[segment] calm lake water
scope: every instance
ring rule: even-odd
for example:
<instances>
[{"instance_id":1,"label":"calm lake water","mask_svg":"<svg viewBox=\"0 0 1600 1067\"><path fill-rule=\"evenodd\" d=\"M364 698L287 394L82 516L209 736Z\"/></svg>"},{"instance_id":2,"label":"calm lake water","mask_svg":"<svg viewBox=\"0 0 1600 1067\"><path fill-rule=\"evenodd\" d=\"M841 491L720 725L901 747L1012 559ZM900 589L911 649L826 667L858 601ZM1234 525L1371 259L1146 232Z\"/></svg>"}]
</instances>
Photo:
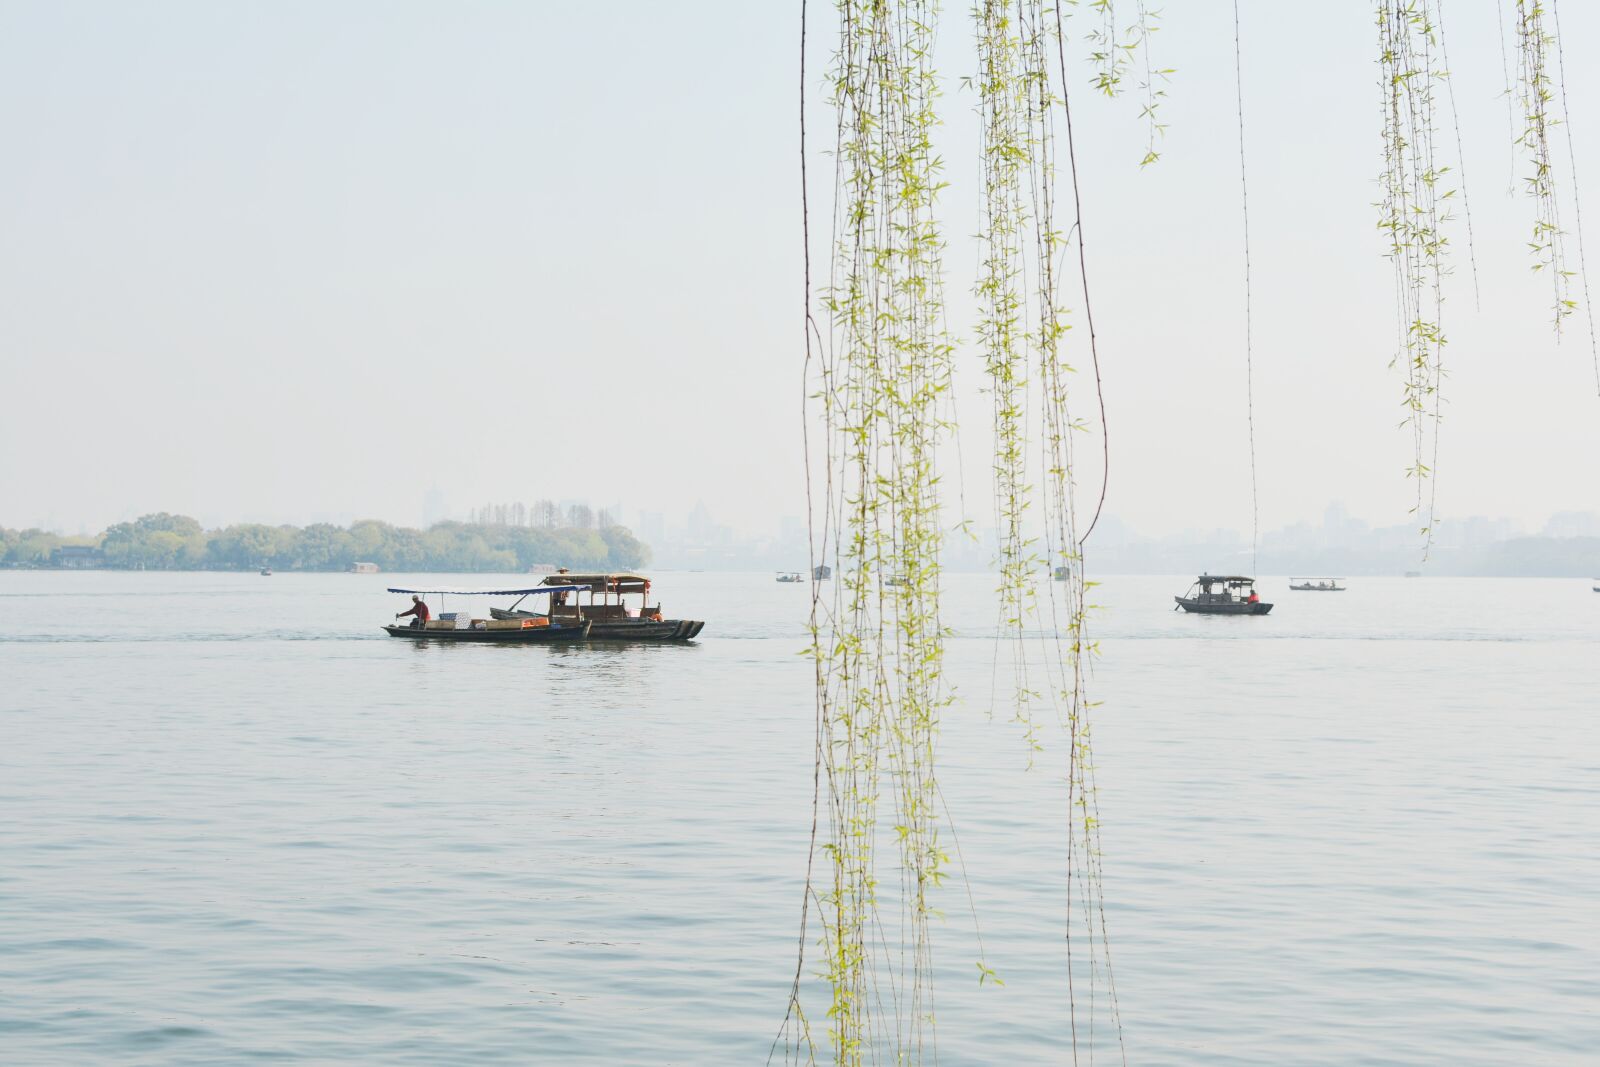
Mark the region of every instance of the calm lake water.
<instances>
[{"instance_id":1,"label":"calm lake water","mask_svg":"<svg viewBox=\"0 0 1600 1067\"><path fill-rule=\"evenodd\" d=\"M0 1061L9 1064L760 1064L768 1055L792 978L811 797L813 710L803 631L808 589L757 575L659 574L668 614L709 620L697 644L677 647L442 647L389 639L377 628L404 604L382 590L400 576L0 573ZM1600 1052L1600 598L1584 580L1356 579L1346 594L1289 593L1282 578L1262 582L1276 610L1266 619L1195 618L1170 611L1191 578L1108 578L1100 593L1096 742L1109 920L1130 1064L1595 1064ZM995 713L990 578L950 579L950 676L962 699L945 719L943 779L989 961L1007 984L978 987L972 910L951 886L937 930L940 1064L1062 1063L1066 1037L1062 928L1062 743L1052 735L1031 771L1017 728ZM441 584L487 587L505 579L454 576Z\"/></svg>"}]
</instances>

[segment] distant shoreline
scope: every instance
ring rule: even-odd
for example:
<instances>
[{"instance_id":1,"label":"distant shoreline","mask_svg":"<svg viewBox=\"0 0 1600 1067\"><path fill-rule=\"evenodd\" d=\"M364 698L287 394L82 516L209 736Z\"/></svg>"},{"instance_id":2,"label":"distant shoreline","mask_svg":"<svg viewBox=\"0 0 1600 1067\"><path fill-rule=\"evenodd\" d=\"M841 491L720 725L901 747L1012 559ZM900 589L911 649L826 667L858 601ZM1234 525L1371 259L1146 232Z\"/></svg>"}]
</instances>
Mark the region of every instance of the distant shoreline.
<instances>
[{"instance_id":1,"label":"distant shoreline","mask_svg":"<svg viewBox=\"0 0 1600 1067\"><path fill-rule=\"evenodd\" d=\"M308 573L381 572L535 573L563 566L580 570L632 570L648 562L651 550L622 525L524 525L442 522L423 530L363 519L345 528L325 523L307 526L239 524L208 531L190 516L155 513L111 527L93 537L66 537L38 529L13 530L0 527L0 567L17 570L243 572L265 569Z\"/></svg>"}]
</instances>

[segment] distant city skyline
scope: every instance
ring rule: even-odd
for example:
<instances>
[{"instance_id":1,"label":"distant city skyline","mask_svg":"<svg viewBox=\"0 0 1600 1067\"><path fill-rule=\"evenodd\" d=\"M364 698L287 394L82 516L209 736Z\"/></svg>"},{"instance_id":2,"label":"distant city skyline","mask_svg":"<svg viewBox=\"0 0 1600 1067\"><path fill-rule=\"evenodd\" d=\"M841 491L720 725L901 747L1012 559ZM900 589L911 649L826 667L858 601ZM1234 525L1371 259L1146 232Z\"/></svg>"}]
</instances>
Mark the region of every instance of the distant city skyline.
<instances>
[{"instance_id":1,"label":"distant city skyline","mask_svg":"<svg viewBox=\"0 0 1600 1067\"><path fill-rule=\"evenodd\" d=\"M705 500L697 500L677 517L662 509L628 508L623 500L598 505L592 498L544 497L484 502L474 507L451 509L445 496L431 489L418 507L418 517L325 512L286 517L254 514L237 516L195 515L206 529L241 523L304 525L320 522L347 523L369 519L425 528L442 521L535 525L534 510L544 500L556 506L563 517L574 507L590 509L597 524L605 516L629 528L647 543L717 545L775 542L804 545L807 527L805 515L781 515L762 529L721 522ZM1600 537L1600 511L1559 510L1528 523L1509 516L1471 515L1457 519L1441 518L1434 528L1432 542L1439 546L1480 545L1515 536ZM1377 536L1397 547L1423 543L1416 522L1384 523L1369 516L1353 515L1341 500L1326 503L1316 519L1305 518L1261 531L1261 545L1345 543ZM1112 512L1102 515L1091 540L1096 547L1163 541L1203 543L1249 542L1248 528L1192 526L1164 532L1146 532ZM36 528L65 536L79 536L154 512L173 509L147 508L112 517L94 528L22 521L0 512L0 527L19 529ZM979 521L971 525L992 541L994 527ZM494 517L493 509L505 509L505 517Z\"/></svg>"}]
</instances>

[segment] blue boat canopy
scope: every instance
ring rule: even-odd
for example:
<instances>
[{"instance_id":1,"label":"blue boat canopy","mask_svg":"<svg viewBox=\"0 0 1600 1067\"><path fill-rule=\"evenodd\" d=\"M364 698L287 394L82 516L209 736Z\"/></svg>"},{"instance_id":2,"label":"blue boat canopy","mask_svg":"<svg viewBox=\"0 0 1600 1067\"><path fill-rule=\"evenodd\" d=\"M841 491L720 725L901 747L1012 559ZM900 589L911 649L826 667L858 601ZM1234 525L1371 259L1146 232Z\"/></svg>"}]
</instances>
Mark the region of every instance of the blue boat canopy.
<instances>
[{"instance_id":1,"label":"blue boat canopy","mask_svg":"<svg viewBox=\"0 0 1600 1067\"><path fill-rule=\"evenodd\" d=\"M510 595L523 596L535 594L547 594L564 591L575 591L589 588L581 585L560 585L556 586L542 586L531 588L505 589L428 589L388 588L389 593L429 595L505 596Z\"/></svg>"}]
</instances>

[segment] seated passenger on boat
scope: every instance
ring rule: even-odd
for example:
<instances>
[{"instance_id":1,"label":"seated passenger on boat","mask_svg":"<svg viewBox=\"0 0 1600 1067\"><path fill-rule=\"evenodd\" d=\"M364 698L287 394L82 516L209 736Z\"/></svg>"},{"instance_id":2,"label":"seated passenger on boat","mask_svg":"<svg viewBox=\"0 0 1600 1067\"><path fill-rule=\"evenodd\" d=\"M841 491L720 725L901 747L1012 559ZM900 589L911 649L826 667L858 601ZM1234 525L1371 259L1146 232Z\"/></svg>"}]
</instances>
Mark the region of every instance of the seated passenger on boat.
<instances>
[{"instance_id":1,"label":"seated passenger on boat","mask_svg":"<svg viewBox=\"0 0 1600 1067\"><path fill-rule=\"evenodd\" d=\"M415 616L409 627L415 629L425 629L431 614L428 606L419 595L412 595L413 605L409 610L395 614L395 618L398 619L409 615Z\"/></svg>"}]
</instances>

